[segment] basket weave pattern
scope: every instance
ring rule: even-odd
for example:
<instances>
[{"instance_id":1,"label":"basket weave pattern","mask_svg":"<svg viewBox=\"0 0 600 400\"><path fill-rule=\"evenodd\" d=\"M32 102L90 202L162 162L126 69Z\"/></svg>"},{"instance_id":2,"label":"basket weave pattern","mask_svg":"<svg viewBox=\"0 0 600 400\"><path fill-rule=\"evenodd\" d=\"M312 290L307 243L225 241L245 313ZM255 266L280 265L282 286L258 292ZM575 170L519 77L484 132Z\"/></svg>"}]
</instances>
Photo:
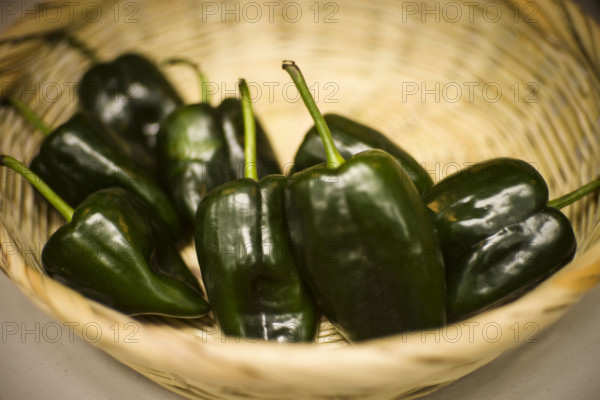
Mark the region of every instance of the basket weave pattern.
<instances>
[{"instance_id":1,"label":"basket weave pattern","mask_svg":"<svg viewBox=\"0 0 600 400\"><path fill-rule=\"evenodd\" d=\"M509 156L532 162L547 180L552 199L600 175L600 78L600 29L569 2L541 3L536 9L523 0L515 12L516 2L482 1L472 8L457 8L457 2L442 1L428 14L419 8L423 3L351 0L320 4L316 14L311 0L294 2L302 17L280 5L257 18L250 2L227 4L232 13L223 13L221 2L207 3L217 8L201 8L194 2L140 2L135 9L120 9L137 22L129 23L122 14L116 23L106 4L104 16L93 23L71 20L75 34L108 60L127 50L136 50L158 61L171 56L185 56L201 64L213 86L215 102L235 93L237 78L245 77L254 93L254 105L284 166L289 163L311 121L279 67L283 59L294 59L302 68L323 112L337 112L382 130L425 165L436 181L471 163L498 156ZM105 333L117 326L123 338L135 331L135 342L114 341L112 335L103 335L93 344L165 387L194 399L386 399L419 397L470 372L557 320L582 294L600 282L600 216L598 196L591 196L564 210L575 228L579 246L575 260L545 283L516 302L437 331L414 333L350 345L323 319L317 344L281 345L223 338L210 317L193 321L153 317L133 319L88 300L41 274L40 252L45 241L64 222L25 181L4 170L0 174L0 233L2 270L37 304L60 321L78 322L74 332L86 339L88 324L97 324ZM0 44L0 83L8 85L52 127L64 122L77 108L72 89L90 63L63 43L46 47L34 42ZM44 138L11 110L0 109L0 151L29 163ZM165 71L189 103L199 101L193 75L175 66ZM5 36L58 27L29 21L15 25ZM200 273L192 243L182 252L187 263Z\"/></svg>"}]
</instances>

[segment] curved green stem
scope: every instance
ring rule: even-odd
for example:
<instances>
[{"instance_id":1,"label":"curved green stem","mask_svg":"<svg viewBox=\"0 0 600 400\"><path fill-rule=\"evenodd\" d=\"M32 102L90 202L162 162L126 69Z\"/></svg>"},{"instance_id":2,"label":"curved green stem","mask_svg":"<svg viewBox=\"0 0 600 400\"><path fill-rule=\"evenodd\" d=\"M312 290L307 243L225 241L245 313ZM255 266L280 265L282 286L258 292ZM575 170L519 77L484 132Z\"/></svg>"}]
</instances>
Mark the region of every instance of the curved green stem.
<instances>
[{"instance_id":1,"label":"curved green stem","mask_svg":"<svg viewBox=\"0 0 600 400\"><path fill-rule=\"evenodd\" d=\"M3 103L6 102L12 106L28 121L43 133L44 136L48 136L52 131L52 129L42 121L40 117L27 105L23 102L13 97L7 97L3 99Z\"/></svg>"},{"instance_id":2,"label":"curved green stem","mask_svg":"<svg viewBox=\"0 0 600 400\"><path fill-rule=\"evenodd\" d=\"M245 177L255 180L258 180L256 160L256 128L249 91L246 81L244 79L240 79L239 84L239 88L241 99L243 122L244 122L245 158Z\"/></svg>"},{"instance_id":3,"label":"curved green stem","mask_svg":"<svg viewBox=\"0 0 600 400\"><path fill-rule=\"evenodd\" d=\"M282 64L282 68L290 75L296 86L315 124L317 130L323 142L327 158L327 162L328 166L335 168L344 163L344 159L339 153L336 148L329 129L310 92L301 71L293 61L285 60Z\"/></svg>"},{"instance_id":4,"label":"curved green stem","mask_svg":"<svg viewBox=\"0 0 600 400\"><path fill-rule=\"evenodd\" d=\"M171 58L166 60L161 63L162 66L179 65L184 65L192 68L196 74L198 82L201 102L208 103L211 101L210 95L206 89L206 76L197 64L187 59L183 58Z\"/></svg>"},{"instance_id":5,"label":"curved green stem","mask_svg":"<svg viewBox=\"0 0 600 400\"><path fill-rule=\"evenodd\" d=\"M25 178L29 182L46 198L65 219L69 223L72 218L74 210L61 198L39 177L22 163L12 157L5 155L0 155L0 165L8 167Z\"/></svg>"},{"instance_id":6,"label":"curved green stem","mask_svg":"<svg viewBox=\"0 0 600 400\"><path fill-rule=\"evenodd\" d=\"M559 209L563 208L570 205L575 202L587 195L592 193L600 189L600 177L594 180L575 190L562 196L552 200L547 204L550 206Z\"/></svg>"},{"instance_id":7,"label":"curved green stem","mask_svg":"<svg viewBox=\"0 0 600 400\"><path fill-rule=\"evenodd\" d=\"M56 43L62 41L66 41L69 46L77 50L86 57L93 63L97 64L101 61L96 52L91 48L64 29L55 30L8 38L0 40L0 44L9 43L16 44L35 39L42 39L52 43Z\"/></svg>"}]
</instances>

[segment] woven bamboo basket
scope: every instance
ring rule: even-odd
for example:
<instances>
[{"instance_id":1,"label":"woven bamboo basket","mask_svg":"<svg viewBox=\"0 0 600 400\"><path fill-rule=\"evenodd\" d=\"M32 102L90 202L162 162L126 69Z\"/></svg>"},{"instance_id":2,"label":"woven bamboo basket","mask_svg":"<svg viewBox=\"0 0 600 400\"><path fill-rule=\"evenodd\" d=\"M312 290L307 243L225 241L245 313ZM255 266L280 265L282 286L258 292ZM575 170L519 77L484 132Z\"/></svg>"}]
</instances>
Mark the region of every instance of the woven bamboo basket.
<instances>
[{"instance_id":1,"label":"woven bamboo basket","mask_svg":"<svg viewBox=\"0 0 600 400\"><path fill-rule=\"evenodd\" d=\"M600 28L570 2L484 1L466 4L442 0L434 3L354 0L318 3L301 0L285 3L158 1L114 3L83 2L71 9L40 6L2 34L5 38L67 25L106 61L129 49L139 51L158 61L170 56L184 56L200 63L209 76L215 102L235 93L237 79L242 76L251 84L256 112L266 127L282 163L289 163L311 120L279 65L283 59L293 59L302 67L322 111L342 113L385 132L425 165L436 181L466 165L497 156L517 157L535 164L547 181L553 198L600 175L600 139ZM310 344L280 344L224 339L209 316L201 320L177 320L156 317L130 318L87 299L42 274L40 251L50 234L64 222L22 179L2 170L0 190L0 236L3 272L45 311L61 322L71 321L76 333L122 362L169 389L191 399L385 399L416 398L459 379L522 342L513 340L517 332L522 339L551 325L600 280L600 217L598 196L591 196L564 210L575 228L579 245L575 260L521 299L463 322L429 332L417 332L350 345L323 319L317 341ZM90 64L81 54L60 43L52 46L32 41L0 45L0 81L36 110L49 125L56 126L67 119L78 106L73 87ZM11 110L1 109L0 151L29 163L43 137ZM183 68L172 67L165 72L189 102L199 101L193 75ZM200 272L192 243L182 253L196 273ZM116 330L129 341L95 333Z\"/></svg>"}]
</instances>

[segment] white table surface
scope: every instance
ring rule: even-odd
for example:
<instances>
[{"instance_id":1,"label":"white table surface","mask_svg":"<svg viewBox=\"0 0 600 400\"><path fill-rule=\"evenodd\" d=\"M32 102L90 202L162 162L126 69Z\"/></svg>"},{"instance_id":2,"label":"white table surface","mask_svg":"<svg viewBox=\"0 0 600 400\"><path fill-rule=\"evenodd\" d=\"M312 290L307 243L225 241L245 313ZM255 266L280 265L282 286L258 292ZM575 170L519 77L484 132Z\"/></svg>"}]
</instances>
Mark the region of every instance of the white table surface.
<instances>
[{"instance_id":1,"label":"white table surface","mask_svg":"<svg viewBox=\"0 0 600 400\"><path fill-rule=\"evenodd\" d=\"M0 400L60 400L72 398L83 398L87 400L129 400L133 398L143 398L147 400L165 400L182 398L140 375L79 338L71 338L67 328L57 323L39 309L4 275L0 273ZM425 400L521 400L596 400L600 399L600 287L590 292L556 324L536 337L537 342L524 344L506 353L494 361L451 385L423 398ZM586 0L588 7L598 15L598 4ZM3 19L0 30L9 23Z\"/></svg>"}]
</instances>

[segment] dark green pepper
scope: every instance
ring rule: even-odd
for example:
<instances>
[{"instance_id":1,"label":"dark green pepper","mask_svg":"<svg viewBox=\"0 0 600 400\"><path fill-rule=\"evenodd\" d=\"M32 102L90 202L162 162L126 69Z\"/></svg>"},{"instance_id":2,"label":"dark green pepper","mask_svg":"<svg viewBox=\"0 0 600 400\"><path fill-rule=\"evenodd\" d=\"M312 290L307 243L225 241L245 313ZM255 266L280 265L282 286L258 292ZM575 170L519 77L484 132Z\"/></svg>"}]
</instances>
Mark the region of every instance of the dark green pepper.
<instances>
[{"instance_id":1,"label":"dark green pepper","mask_svg":"<svg viewBox=\"0 0 600 400\"><path fill-rule=\"evenodd\" d=\"M114 187L96 191L90 195L74 210L61 199L40 179L19 162L7 156L1 156L0 162L26 177L68 221L52 235L44 246L41 257L44 268L49 276L90 298L128 314L157 314L178 317L200 317L210 310L197 280L184 263L168 232L160 221L153 219L153 212L146 202L123 188Z\"/></svg>"},{"instance_id":2,"label":"dark green pepper","mask_svg":"<svg viewBox=\"0 0 600 400\"><path fill-rule=\"evenodd\" d=\"M147 171L147 164L138 164L144 158L133 151L127 143L93 115L82 111L76 113L67 121L52 131L41 122L25 104L11 98L10 102L47 135L42 143L38 154L31 163L32 169L71 205L76 206L94 191L112 186L119 186L127 189L145 200L153 209L152 214L157 215L169 229L174 237L181 237L181 224L177 213L172 205L168 196L159 184Z\"/></svg>"},{"instance_id":3,"label":"dark green pepper","mask_svg":"<svg viewBox=\"0 0 600 400\"><path fill-rule=\"evenodd\" d=\"M201 103L183 106L174 111L164 122L158 134L158 156L162 170L164 183L169 190L179 212L189 221L193 221L200 200L212 189L228 181L244 177L244 152L243 148L244 128L241 112L241 102L233 98L227 98L215 109L209 103L208 95L203 91ZM265 133L257 120L256 127L256 141L260 148L256 162L260 178L272 173L280 173L278 163ZM203 81L202 75L199 73L200 87Z\"/></svg>"},{"instance_id":4,"label":"dark green pepper","mask_svg":"<svg viewBox=\"0 0 600 400\"><path fill-rule=\"evenodd\" d=\"M163 119L183 103L178 93L154 63L141 55L128 53L120 56L108 63L99 63L93 66L83 75L78 88L78 93L81 107L95 114L104 122L120 134L128 137L153 149L156 143L156 135Z\"/></svg>"},{"instance_id":5,"label":"dark green pepper","mask_svg":"<svg viewBox=\"0 0 600 400\"><path fill-rule=\"evenodd\" d=\"M318 129L326 151L328 163L314 166L293 175L286 189L286 213L292 240L301 272L323 312L348 340L356 341L415 330L439 327L445 323L444 289L444 266L433 224L416 188L396 158L381 150L371 150L360 153L345 161L337 152L325 122L314 102L299 70L292 62L284 62L283 67L292 77Z\"/></svg>"},{"instance_id":6,"label":"dark green pepper","mask_svg":"<svg viewBox=\"0 0 600 400\"><path fill-rule=\"evenodd\" d=\"M572 259L576 249L576 239L568 219L555 207L557 203L548 203L548 189L541 175L533 166L523 161L505 158L499 158L473 165L437 183L423 195L423 200L433 212L435 224L442 247L446 266L447 308L449 320L456 321L514 299L540 282Z\"/></svg>"},{"instance_id":7,"label":"dark green pepper","mask_svg":"<svg viewBox=\"0 0 600 400\"><path fill-rule=\"evenodd\" d=\"M162 173L162 181L167 188L178 212L188 222L193 221L198 204L209 190L229 180L223 169L227 159L226 144L218 118L213 108L207 102L180 107L166 119L157 137L158 161L163 166Z\"/></svg>"},{"instance_id":8,"label":"dark green pepper","mask_svg":"<svg viewBox=\"0 0 600 400\"><path fill-rule=\"evenodd\" d=\"M324 118L329 128L335 145L341 156L345 159L364 151L371 149L382 149L397 159L401 164L420 193L432 186L433 182L426 170L410 155L391 141L383 134L376 130L336 114L325 114ZM326 161L326 155L316 127L314 125L306 134L296 154L293 167L291 173L297 172L312 166Z\"/></svg>"},{"instance_id":9,"label":"dark green pepper","mask_svg":"<svg viewBox=\"0 0 600 400\"><path fill-rule=\"evenodd\" d=\"M474 245L471 250L451 259L446 259L447 273L447 304L448 316L451 321L456 321L501 304L511 301L538 284L567 263L573 258L576 248L576 239L568 219L558 210L550 207L546 207L523 220L504 227L496 233Z\"/></svg>"},{"instance_id":10,"label":"dark green pepper","mask_svg":"<svg viewBox=\"0 0 600 400\"><path fill-rule=\"evenodd\" d=\"M520 160L505 158L498 158L472 165L440 181L423 194L424 203L434 212L436 228L443 251L448 256L459 253L495 233L505 226L519 222L547 205L549 193L544 179L532 165Z\"/></svg>"},{"instance_id":11,"label":"dark green pepper","mask_svg":"<svg viewBox=\"0 0 600 400\"><path fill-rule=\"evenodd\" d=\"M246 128L247 163L246 178L226 183L213 190L199 203L196 219L196 247L204 284L217 322L225 334L245 338L255 338L280 342L312 341L318 325L318 317L314 302L298 273L285 217L284 202L284 189L288 179L282 175L269 175L259 180L254 161L256 156L254 121L251 117ZM241 81L240 86L244 99L245 114L251 115L247 86Z\"/></svg>"},{"instance_id":12,"label":"dark green pepper","mask_svg":"<svg viewBox=\"0 0 600 400\"><path fill-rule=\"evenodd\" d=\"M34 39L44 40L52 44L65 43L91 61L93 65L82 77L78 87L78 95L81 107L95 115L114 130L133 147L138 147L135 152L145 152L153 157L152 149L154 148L156 140L155 136L163 119L176 108L182 105L183 101L175 89L156 65L144 56L127 52L110 62L102 62L95 51L64 28L47 31L17 37L2 39L0 43L18 43Z\"/></svg>"}]
</instances>

